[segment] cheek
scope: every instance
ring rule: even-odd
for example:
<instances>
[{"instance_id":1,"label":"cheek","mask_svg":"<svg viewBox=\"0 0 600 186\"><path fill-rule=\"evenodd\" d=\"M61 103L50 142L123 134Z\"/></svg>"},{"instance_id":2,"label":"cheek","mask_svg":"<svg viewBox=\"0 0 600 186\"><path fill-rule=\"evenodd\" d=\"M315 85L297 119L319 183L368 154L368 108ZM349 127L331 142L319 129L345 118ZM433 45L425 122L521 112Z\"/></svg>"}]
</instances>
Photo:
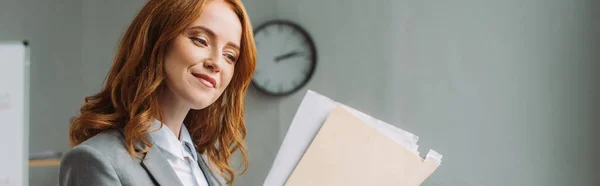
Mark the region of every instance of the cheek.
<instances>
[{"instance_id":1,"label":"cheek","mask_svg":"<svg viewBox=\"0 0 600 186\"><path fill-rule=\"evenodd\" d=\"M169 66L177 68L182 68L186 69L194 65L195 62L203 56L203 52L196 47L192 44L187 42L187 38L181 37L174 41L171 47L166 56L165 61L166 62L165 67Z\"/></svg>"},{"instance_id":2,"label":"cheek","mask_svg":"<svg viewBox=\"0 0 600 186\"><path fill-rule=\"evenodd\" d=\"M171 46L167 52L164 59L164 71L166 76L166 80L167 86L171 88L177 92L183 91L187 85L186 81L186 75L188 71L189 66L191 66L194 56L190 54L189 47L187 47L180 41L175 41Z\"/></svg>"},{"instance_id":3,"label":"cheek","mask_svg":"<svg viewBox=\"0 0 600 186\"><path fill-rule=\"evenodd\" d=\"M176 83L177 85L181 80L179 79L183 78L183 73L185 73L185 69L181 63L181 60L177 58L179 57L174 56L170 56L166 58L165 57L164 66L164 70L167 80L170 84Z\"/></svg>"},{"instance_id":4,"label":"cheek","mask_svg":"<svg viewBox=\"0 0 600 186\"><path fill-rule=\"evenodd\" d=\"M228 65L224 71L222 78L223 85L222 89L225 89L230 83L233 77L234 71L234 65Z\"/></svg>"}]
</instances>

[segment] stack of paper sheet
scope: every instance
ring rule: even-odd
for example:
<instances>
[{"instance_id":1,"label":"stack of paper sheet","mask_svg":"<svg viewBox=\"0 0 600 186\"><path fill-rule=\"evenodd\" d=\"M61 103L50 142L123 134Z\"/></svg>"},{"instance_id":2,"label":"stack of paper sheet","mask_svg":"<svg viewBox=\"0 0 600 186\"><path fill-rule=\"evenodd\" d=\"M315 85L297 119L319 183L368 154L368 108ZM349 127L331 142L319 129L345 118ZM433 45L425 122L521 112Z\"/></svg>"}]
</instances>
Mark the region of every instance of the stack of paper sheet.
<instances>
[{"instance_id":1,"label":"stack of paper sheet","mask_svg":"<svg viewBox=\"0 0 600 186\"><path fill-rule=\"evenodd\" d=\"M271 169L265 181L263 186L317 186L324 185L331 186L374 185L414 186L419 185L440 165L442 156L433 150L429 151L425 158L419 156L417 141L418 136L393 126L317 93L309 90L305 96L298 110L286 135Z\"/></svg>"}]
</instances>

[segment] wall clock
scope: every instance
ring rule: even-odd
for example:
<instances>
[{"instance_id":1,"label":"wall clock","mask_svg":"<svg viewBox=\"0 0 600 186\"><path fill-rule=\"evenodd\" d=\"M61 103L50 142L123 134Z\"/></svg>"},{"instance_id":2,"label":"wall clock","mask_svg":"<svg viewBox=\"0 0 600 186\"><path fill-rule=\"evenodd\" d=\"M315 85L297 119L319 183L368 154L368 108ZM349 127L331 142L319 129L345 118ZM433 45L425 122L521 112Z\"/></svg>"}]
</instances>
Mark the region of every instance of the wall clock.
<instances>
[{"instance_id":1,"label":"wall clock","mask_svg":"<svg viewBox=\"0 0 600 186\"><path fill-rule=\"evenodd\" d=\"M284 96L296 92L306 85L312 77L316 67L317 57L316 49L313 41L309 34L300 26L290 21L278 20L272 20L261 25L254 30L254 37L257 50L257 63L255 73L252 80L253 86L259 90L269 95L278 96Z\"/></svg>"}]
</instances>

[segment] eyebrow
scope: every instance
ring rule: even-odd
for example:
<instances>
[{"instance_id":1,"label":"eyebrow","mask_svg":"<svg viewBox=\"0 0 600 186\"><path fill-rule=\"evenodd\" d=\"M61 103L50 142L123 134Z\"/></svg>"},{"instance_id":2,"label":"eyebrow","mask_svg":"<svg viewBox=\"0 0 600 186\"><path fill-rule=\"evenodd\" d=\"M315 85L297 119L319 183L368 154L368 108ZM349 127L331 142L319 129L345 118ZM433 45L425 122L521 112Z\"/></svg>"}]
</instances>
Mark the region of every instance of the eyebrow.
<instances>
[{"instance_id":1,"label":"eyebrow","mask_svg":"<svg viewBox=\"0 0 600 186\"><path fill-rule=\"evenodd\" d=\"M210 29L203 26L194 26L189 29L193 30L198 29L203 31L207 33L210 36L208 37L216 38L216 35L214 31L210 30ZM234 48L239 51L241 47L236 44L231 42L229 42L226 44Z\"/></svg>"}]
</instances>

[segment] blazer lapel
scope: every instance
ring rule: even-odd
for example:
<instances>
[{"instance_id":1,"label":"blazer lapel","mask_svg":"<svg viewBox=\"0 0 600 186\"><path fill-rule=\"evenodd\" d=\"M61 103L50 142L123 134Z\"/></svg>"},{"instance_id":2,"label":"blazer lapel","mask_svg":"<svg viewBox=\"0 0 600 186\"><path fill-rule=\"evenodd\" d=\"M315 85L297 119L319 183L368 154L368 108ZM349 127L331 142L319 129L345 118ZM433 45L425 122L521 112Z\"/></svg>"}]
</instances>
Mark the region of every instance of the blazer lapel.
<instances>
[{"instance_id":1,"label":"blazer lapel","mask_svg":"<svg viewBox=\"0 0 600 186\"><path fill-rule=\"evenodd\" d=\"M150 140L153 145L145 154L140 163L149 174L155 180L158 185L179 186L183 186L183 185L176 174L173 170L171 166L162 155L161 152L154 143L151 137L149 135L145 136ZM207 181L209 186L223 186L223 181L219 179L220 177L215 176L209 167L206 162L205 157L198 153L198 164L204 175ZM134 148L139 149L145 149L145 144L137 143ZM118 130L124 135L123 129L122 128Z\"/></svg>"},{"instance_id":2,"label":"blazer lapel","mask_svg":"<svg viewBox=\"0 0 600 186\"><path fill-rule=\"evenodd\" d=\"M198 154L198 162L199 166L203 173L209 185L210 186L222 186L222 184L220 180L215 176L207 164L204 157L200 154Z\"/></svg>"},{"instance_id":3,"label":"blazer lapel","mask_svg":"<svg viewBox=\"0 0 600 186\"><path fill-rule=\"evenodd\" d=\"M172 185L179 186L183 186L183 185L176 174L173 170L171 166L162 155L160 151L154 143L150 135L146 135L152 144L152 147L146 152L142 158L141 165L156 182L159 185L166 185L170 186ZM142 143L135 143L133 147L137 150L144 149L146 146ZM119 128L120 133L125 136L123 128Z\"/></svg>"},{"instance_id":4,"label":"blazer lapel","mask_svg":"<svg viewBox=\"0 0 600 186\"><path fill-rule=\"evenodd\" d=\"M158 185L170 185L168 186L174 185L183 186L176 174L173 170L171 166L161 154L160 149L153 146L146 154L141 162L141 164L155 180Z\"/></svg>"}]
</instances>

